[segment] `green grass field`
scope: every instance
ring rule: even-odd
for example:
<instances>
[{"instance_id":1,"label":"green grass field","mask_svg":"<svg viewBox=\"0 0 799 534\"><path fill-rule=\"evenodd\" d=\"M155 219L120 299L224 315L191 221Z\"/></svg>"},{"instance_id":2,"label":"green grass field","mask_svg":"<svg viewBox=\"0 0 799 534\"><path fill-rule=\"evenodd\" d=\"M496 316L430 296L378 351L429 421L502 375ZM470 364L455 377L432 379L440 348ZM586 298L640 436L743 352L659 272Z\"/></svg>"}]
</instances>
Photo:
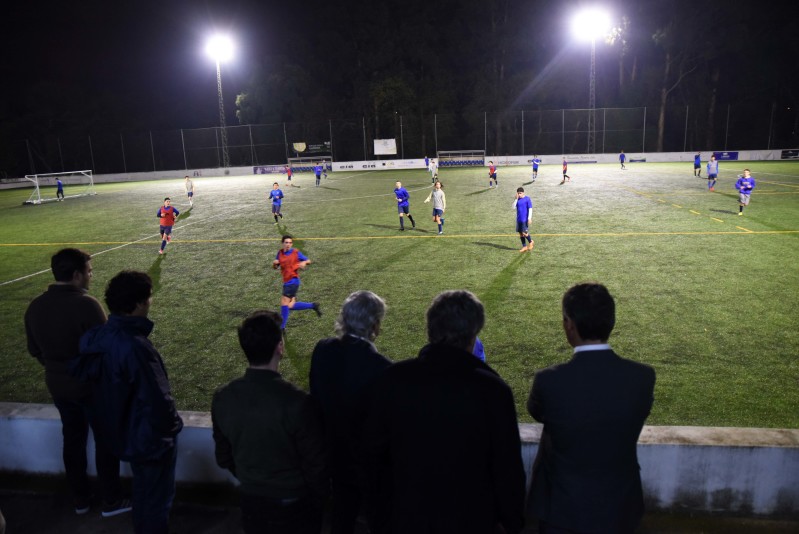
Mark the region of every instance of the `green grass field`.
<instances>
[{"instance_id":1,"label":"green grass field","mask_svg":"<svg viewBox=\"0 0 799 534\"><path fill-rule=\"evenodd\" d=\"M343 298L356 289L370 289L385 298L389 307L377 347L395 361L415 356L425 342L425 310L434 296L444 289L466 288L474 292L486 306L487 322L482 335L489 362L513 388L521 421L531 421L524 407L535 370L571 357L560 324L560 297L571 284L592 279L606 284L617 300L617 325L610 343L623 356L653 365L657 372L656 401L648 424L799 428L799 163L761 162L724 162L715 194L707 191L706 181L692 176L691 164L630 164L625 172L616 165L572 165L572 182L560 186L560 167L545 166L533 185L528 168L499 168L500 189L487 189L487 169L443 169L439 175L447 195L445 234L439 237L425 200L431 183L426 170L334 173L317 189L310 174L299 174L285 191L282 224L274 226L266 196L275 176L197 178L195 207L189 211L181 180L99 185L98 196L22 207L31 190L0 191L0 401L49 402L40 365L26 353L22 318L28 302L50 284L49 257L63 246L77 246L93 254L94 280L91 293L101 299L106 282L122 268L148 271L156 285L151 317L156 325L151 339L165 358L179 409L208 410L213 390L242 373L246 363L237 343L235 328L252 309L279 307L281 279L271 266L282 232L294 235L296 246L314 261L303 274L299 300L320 301L325 315L320 319L311 311L293 313L288 326L288 354L281 367L286 378L306 388L310 357L315 342L333 334L333 322ZM521 254L511 206L517 186L524 185L534 202L534 252ZM168 194L182 213L165 256L159 256L157 209ZM417 228L400 233L392 189L397 179L409 190ZM750 207L739 217L735 175L748 165L758 181Z\"/></svg>"}]
</instances>

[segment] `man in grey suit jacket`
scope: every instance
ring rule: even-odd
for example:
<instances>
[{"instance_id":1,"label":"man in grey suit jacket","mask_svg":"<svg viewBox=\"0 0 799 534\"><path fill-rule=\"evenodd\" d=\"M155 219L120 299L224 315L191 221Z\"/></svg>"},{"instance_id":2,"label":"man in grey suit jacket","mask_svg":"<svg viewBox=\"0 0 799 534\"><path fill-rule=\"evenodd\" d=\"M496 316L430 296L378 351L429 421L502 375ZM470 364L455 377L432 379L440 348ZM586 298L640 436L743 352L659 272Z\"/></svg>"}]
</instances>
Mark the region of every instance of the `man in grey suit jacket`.
<instances>
[{"instance_id":1,"label":"man in grey suit jacket","mask_svg":"<svg viewBox=\"0 0 799 534\"><path fill-rule=\"evenodd\" d=\"M570 288L562 298L563 326L569 344L575 348L571 361L536 372L527 405L529 413L544 426L533 470L531 493L533 511L539 520L539 533L625 533L634 531L643 515L643 498L637 454L637 440L653 403L655 371L649 366L621 358L606 344L615 323L615 302L607 289L601 284L583 283Z\"/></svg>"}]
</instances>

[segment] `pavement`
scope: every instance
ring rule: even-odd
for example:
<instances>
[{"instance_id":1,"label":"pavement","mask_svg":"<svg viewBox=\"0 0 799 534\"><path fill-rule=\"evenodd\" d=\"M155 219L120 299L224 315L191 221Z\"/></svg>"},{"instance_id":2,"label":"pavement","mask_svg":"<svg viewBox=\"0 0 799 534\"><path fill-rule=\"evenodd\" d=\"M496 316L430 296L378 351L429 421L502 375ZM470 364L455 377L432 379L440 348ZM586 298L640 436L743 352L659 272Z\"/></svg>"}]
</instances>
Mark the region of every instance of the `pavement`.
<instances>
[{"instance_id":1,"label":"pavement","mask_svg":"<svg viewBox=\"0 0 799 534\"><path fill-rule=\"evenodd\" d=\"M7 522L7 534L133 534L130 513L110 518L101 518L99 505L95 505L88 514L77 516L64 482L58 478L44 479L0 474L0 508ZM180 486L170 517L170 534L235 534L240 532L240 515L235 492L217 487L184 487ZM709 514L670 513L659 512L647 514L637 532L641 534L795 534L799 533L799 517L776 519L722 516ZM355 534L368 534L365 525L359 524ZM537 534L536 526L528 526L523 534ZM328 534L326 526L321 534Z\"/></svg>"}]
</instances>

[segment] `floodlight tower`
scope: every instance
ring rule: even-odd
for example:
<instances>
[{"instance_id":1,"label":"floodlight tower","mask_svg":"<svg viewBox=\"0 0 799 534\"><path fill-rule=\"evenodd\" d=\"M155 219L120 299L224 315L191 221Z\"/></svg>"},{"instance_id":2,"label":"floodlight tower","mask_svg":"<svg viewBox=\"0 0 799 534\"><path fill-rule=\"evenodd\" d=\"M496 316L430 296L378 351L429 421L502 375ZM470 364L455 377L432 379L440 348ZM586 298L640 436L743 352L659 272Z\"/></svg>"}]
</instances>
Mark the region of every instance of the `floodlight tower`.
<instances>
[{"instance_id":1,"label":"floodlight tower","mask_svg":"<svg viewBox=\"0 0 799 534\"><path fill-rule=\"evenodd\" d=\"M232 58L233 52L233 44L229 37L222 35L216 35L208 40L206 47L206 52L216 63L218 97L220 124L222 152L222 164L224 168L228 168L230 164L227 137L222 88L220 64Z\"/></svg>"},{"instance_id":2,"label":"floodlight tower","mask_svg":"<svg viewBox=\"0 0 799 534\"><path fill-rule=\"evenodd\" d=\"M574 17L572 27L575 37L581 40L590 40L591 48L589 91L588 134L587 152L590 154L595 152L596 123L596 75L595 48L596 38L605 35L610 27L610 16L599 8L591 8L580 12Z\"/></svg>"}]
</instances>

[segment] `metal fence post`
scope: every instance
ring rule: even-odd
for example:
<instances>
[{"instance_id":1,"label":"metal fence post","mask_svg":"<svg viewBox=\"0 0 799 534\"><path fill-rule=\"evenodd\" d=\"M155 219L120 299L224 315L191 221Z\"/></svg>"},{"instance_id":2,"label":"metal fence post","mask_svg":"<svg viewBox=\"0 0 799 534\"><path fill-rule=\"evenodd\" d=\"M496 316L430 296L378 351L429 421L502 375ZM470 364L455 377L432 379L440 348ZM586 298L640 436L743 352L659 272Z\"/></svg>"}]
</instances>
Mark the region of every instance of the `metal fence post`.
<instances>
[{"instance_id":1,"label":"metal fence post","mask_svg":"<svg viewBox=\"0 0 799 534\"><path fill-rule=\"evenodd\" d=\"M565 109L562 109L562 148L561 152L565 157Z\"/></svg>"},{"instance_id":2,"label":"metal fence post","mask_svg":"<svg viewBox=\"0 0 799 534\"><path fill-rule=\"evenodd\" d=\"M484 112L484 153L488 154L487 145L487 112Z\"/></svg>"},{"instance_id":3,"label":"metal fence post","mask_svg":"<svg viewBox=\"0 0 799 534\"><path fill-rule=\"evenodd\" d=\"M730 109L730 104L728 104L727 114L726 125L725 137L724 150L727 151L728 139L729 131Z\"/></svg>"},{"instance_id":4,"label":"metal fence post","mask_svg":"<svg viewBox=\"0 0 799 534\"><path fill-rule=\"evenodd\" d=\"M522 110L521 113L521 152L523 156L525 154L524 145L524 110Z\"/></svg>"},{"instance_id":5,"label":"metal fence post","mask_svg":"<svg viewBox=\"0 0 799 534\"><path fill-rule=\"evenodd\" d=\"M253 138L251 125L248 124L248 129L250 141L251 149L251 164L253 165L257 165L256 157L255 154Z\"/></svg>"},{"instance_id":6,"label":"metal fence post","mask_svg":"<svg viewBox=\"0 0 799 534\"><path fill-rule=\"evenodd\" d=\"M363 140L364 156L364 160L368 160L367 155L366 134L365 123L365 118L366 117L362 116L362 124Z\"/></svg>"},{"instance_id":7,"label":"metal fence post","mask_svg":"<svg viewBox=\"0 0 799 534\"><path fill-rule=\"evenodd\" d=\"M687 149L687 137L688 129L689 111L689 107L690 106L686 105L685 119L684 134L684 145L683 151L684 153Z\"/></svg>"},{"instance_id":8,"label":"metal fence post","mask_svg":"<svg viewBox=\"0 0 799 534\"><path fill-rule=\"evenodd\" d=\"M776 102L772 102L772 105L770 117L769 130L767 145L767 149L770 150L771 148L771 144L773 128L773 122L774 114L776 106Z\"/></svg>"},{"instance_id":9,"label":"metal fence post","mask_svg":"<svg viewBox=\"0 0 799 534\"><path fill-rule=\"evenodd\" d=\"M290 156L290 152L289 151L287 138L286 125L284 121L283 123L284 143L285 148L285 152L287 160Z\"/></svg>"},{"instance_id":10,"label":"metal fence post","mask_svg":"<svg viewBox=\"0 0 799 534\"><path fill-rule=\"evenodd\" d=\"M329 126L330 146L331 160L335 161L335 159L333 147L333 135L332 124L332 120L329 120Z\"/></svg>"},{"instance_id":11,"label":"metal fence post","mask_svg":"<svg viewBox=\"0 0 799 534\"><path fill-rule=\"evenodd\" d=\"M401 155L401 159L404 159L404 146L403 125L403 117L401 116L399 117L400 121L400 135Z\"/></svg>"},{"instance_id":12,"label":"metal fence post","mask_svg":"<svg viewBox=\"0 0 799 534\"><path fill-rule=\"evenodd\" d=\"M184 164L185 170L188 170L187 157L185 147L185 141L184 136L183 129L180 130L181 136L181 140L184 159Z\"/></svg>"},{"instance_id":13,"label":"metal fence post","mask_svg":"<svg viewBox=\"0 0 799 534\"><path fill-rule=\"evenodd\" d=\"M125 153L123 136L121 132L120 133L121 153L122 155L123 169L126 174L127 172L126 157Z\"/></svg>"},{"instance_id":14,"label":"metal fence post","mask_svg":"<svg viewBox=\"0 0 799 534\"><path fill-rule=\"evenodd\" d=\"M642 132L643 130L642 143L642 152L646 152L645 146L646 128L646 113L647 109L645 105L644 109L643 120L643 125Z\"/></svg>"},{"instance_id":15,"label":"metal fence post","mask_svg":"<svg viewBox=\"0 0 799 534\"><path fill-rule=\"evenodd\" d=\"M435 141L434 145L436 155L437 157L438 151L437 128L437 114L434 114L434 141Z\"/></svg>"}]
</instances>

